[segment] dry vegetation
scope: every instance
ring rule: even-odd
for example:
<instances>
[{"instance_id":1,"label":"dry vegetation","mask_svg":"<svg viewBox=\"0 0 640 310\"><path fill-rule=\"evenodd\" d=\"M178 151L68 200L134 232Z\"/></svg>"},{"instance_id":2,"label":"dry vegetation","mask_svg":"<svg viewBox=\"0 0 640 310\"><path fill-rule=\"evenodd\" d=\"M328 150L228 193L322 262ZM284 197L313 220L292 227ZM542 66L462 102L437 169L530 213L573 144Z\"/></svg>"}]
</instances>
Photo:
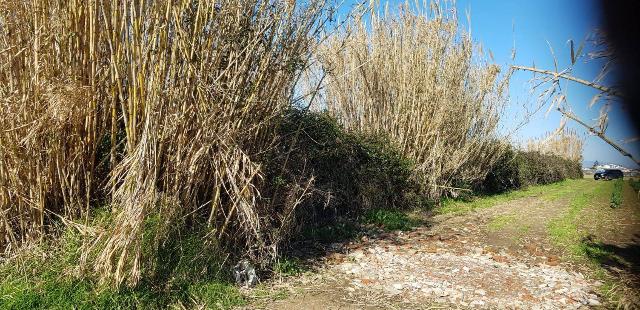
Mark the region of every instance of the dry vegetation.
<instances>
[{"instance_id":1,"label":"dry vegetation","mask_svg":"<svg viewBox=\"0 0 640 310\"><path fill-rule=\"evenodd\" d=\"M65 248L79 249L57 264L52 282L56 288L62 271L73 270L91 290L102 285L111 288L141 287L148 279L156 296L181 295L185 287L172 270L183 268L182 280L196 282L190 271L211 275L213 268L245 257L265 268L274 262L292 235L326 219L379 213L375 210L432 204L443 196L479 187L497 161L513 162L509 146L499 134L500 119L506 105L509 74L501 74L498 66L488 63L469 34L463 32L448 1L376 11L370 18L352 19L336 32L332 1L188 0L164 1L100 0L84 1L0 0L0 191L0 261L53 240L56 255L66 255ZM300 108L300 94L308 104L319 103L328 113L312 113ZM34 249L37 268L47 260ZM0 283L0 294L4 287L18 287L11 282ZM567 177L558 173L549 182ZM40 286L29 293L40 296ZM23 275L36 272L20 268ZM86 294L90 306L94 295Z\"/></svg>"},{"instance_id":2,"label":"dry vegetation","mask_svg":"<svg viewBox=\"0 0 640 310\"><path fill-rule=\"evenodd\" d=\"M60 217L91 235L85 249L88 253L99 252L90 266L107 282L135 284L141 278L142 265L153 266L143 247L155 249L179 232L182 226L207 225L206 243L223 241L253 256L274 255L290 210L277 209L260 197L261 175L260 164L254 160L273 140L274 118L288 107L295 83L329 18L325 0L295 6L293 2L244 0L238 1L101 1L4 1L0 2L0 94L2 98L0 112L0 244L5 251L21 243L41 238ZM83 228L95 205L108 204L115 217L114 222L103 230Z\"/></svg>"},{"instance_id":3,"label":"dry vegetation","mask_svg":"<svg viewBox=\"0 0 640 310\"><path fill-rule=\"evenodd\" d=\"M582 155L584 143L584 137L580 136L575 130L569 129L563 129L549 134L547 134L541 138L528 140L525 146L526 151L533 151L545 154L553 154L573 161L582 162Z\"/></svg>"},{"instance_id":4,"label":"dry vegetation","mask_svg":"<svg viewBox=\"0 0 640 310\"><path fill-rule=\"evenodd\" d=\"M371 134L388 136L405 155L416 163L415 173L427 195L436 199L454 187L474 182L483 178L504 149L502 144L496 143L498 124L505 105L508 77L501 76L499 66L486 63L470 35L460 29L456 15L446 3L432 3L415 8L404 5L397 9L382 8L371 16L371 21L356 20L340 35L335 36L322 50L321 58L328 73L327 84L324 95L328 109L347 129Z\"/></svg>"}]
</instances>

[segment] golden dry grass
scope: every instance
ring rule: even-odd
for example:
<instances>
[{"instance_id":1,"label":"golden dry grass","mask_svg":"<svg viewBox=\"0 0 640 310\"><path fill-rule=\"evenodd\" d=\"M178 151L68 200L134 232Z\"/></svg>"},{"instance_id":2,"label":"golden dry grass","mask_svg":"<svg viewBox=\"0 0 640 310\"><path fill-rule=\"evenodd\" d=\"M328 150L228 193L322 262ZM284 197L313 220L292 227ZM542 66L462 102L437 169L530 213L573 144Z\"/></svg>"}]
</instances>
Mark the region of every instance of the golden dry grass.
<instances>
[{"instance_id":1,"label":"golden dry grass","mask_svg":"<svg viewBox=\"0 0 640 310\"><path fill-rule=\"evenodd\" d=\"M584 137L580 136L575 130L562 128L562 129L552 133L548 133L543 137L536 139L529 139L526 144L525 147L527 151L536 151L543 154L553 154L573 161L582 162L582 155L584 143Z\"/></svg>"},{"instance_id":2,"label":"golden dry grass","mask_svg":"<svg viewBox=\"0 0 640 310\"><path fill-rule=\"evenodd\" d=\"M296 184L264 198L267 189L262 158L278 139L276 129L283 112L302 97L308 104L319 100L349 130L388 137L416 166L415 176L428 198L437 198L482 179L508 144L499 142L498 125L505 105L508 76L486 61L468 34L462 32L446 1L372 14L370 22L356 18L338 33L327 37L333 18L329 0L304 2L244 0L202 1L193 0L153 1L122 0L24 1L0 0L0 225L0 248L6 252L55 232L59 222L81 232L85 236L80 270L97 276L105 285L134 285L160 267L154 256L168 240L180 237L184 229L197 227L205 232L201 242L214 251L222 248L261 263L272 260L294 226L295 210L313 185L313 176L296 178ZM92 211L105 204L113 220L99 227L91 227ZM311 75L325 76L315 81Z\"/></svg>"},{"instance_id":3,"label":"golden dry grass","mask_svg":"<svg viewBox=\"0 0 640 310\"><path fill-rule=\"evenodd\" d=\"M397 9L382 7L373 13L370 20L360 19L351 23L343 33L334 37L324 47L320 55L328 73L327 84L324 94L329 111L348 129L378 135L388 135L406 155L417 163L416 176L424 186L424 193L436 198L453 187L482 179L491 165L502 152L506 144L496 143L499 120L505 106L508 76L501 75L498 66L487 63L469 34L462 31L449 1L435 2L402 6Z\"/></svg>"},{"instance_id":4,"label":"golden dry grass","mask_svg":"<svg viewBox=\"0 0 640 310\"><path fill-rule=\"evenodd\" d=\"M110 205L116 219L112 225L91 235L86 245L86 253L97 253L90 265L106 283L137 283L143 272L143 266L153 266L142 247L158 248L179 223L207 225L210 237L202 242L226 242L253 257L272 255L277 251L277 239L291 210L270 210L260 196L261 168L254 158L274 140L274 118L289 106L295 84L329 19L326 0L302 4L292 2L248 0L232 1L145 1L119 0L63 1L6 1L0 1L0 168L0 245L6 252L16 245L43 237L54 219L59 217L78 225L88 218L93 206L102 203ZM144 231L151 221L154 231Z\"/></svg>"}]
</instances>

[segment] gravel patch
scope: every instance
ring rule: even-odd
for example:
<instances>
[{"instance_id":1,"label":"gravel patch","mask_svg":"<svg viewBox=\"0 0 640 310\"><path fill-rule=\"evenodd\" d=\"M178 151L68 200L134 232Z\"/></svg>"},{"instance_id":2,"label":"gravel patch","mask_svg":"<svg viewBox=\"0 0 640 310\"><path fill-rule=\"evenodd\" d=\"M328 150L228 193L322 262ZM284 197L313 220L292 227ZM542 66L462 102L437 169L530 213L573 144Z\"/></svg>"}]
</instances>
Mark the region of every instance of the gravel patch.
<instances>
[{"instance_id":1,"label":"gravel patch","mask_svg":"<svg viewBox=\"0 0 640 310\"><path fill-rule=\"evenodd\" d=\"M376 245L353 251L346 256L343 262L332 267L333 271L346 277L350 282L349 291L376 290L403 300L418 302L428 300L436 303L468 308L555 309L577 309L600 305L599 297L593 293L592 288L596 286L579 273L568 271L559 266L551 266L543 264L532 266L519 262L515 258L505 254L498 255L487 253L478 248L463 254L450 252L443 249L410 250L391 245L384 246Z\"/></svg>"}]
</instances>

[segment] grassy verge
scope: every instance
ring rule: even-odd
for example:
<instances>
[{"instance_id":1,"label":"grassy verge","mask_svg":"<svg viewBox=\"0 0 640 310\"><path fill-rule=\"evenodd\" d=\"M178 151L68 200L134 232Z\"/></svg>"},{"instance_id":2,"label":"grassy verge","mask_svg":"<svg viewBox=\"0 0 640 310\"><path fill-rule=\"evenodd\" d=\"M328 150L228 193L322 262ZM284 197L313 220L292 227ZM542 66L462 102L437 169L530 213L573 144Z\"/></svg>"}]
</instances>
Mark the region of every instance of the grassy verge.
<instances>
[{"instance_id":1,"label":"grassy verge","mask_svg":"<svg viewBox=\"0 0 640 310\"><path fill-rule=\"evenodd\" d=\"M134 288L113 289L99 284L90 270L81 274L77 268L82 240L78 234L68 230L55 242L44 242L23 251L15 257L0 264L0 273L3 277L0 281L0 309L164 309L169 307L226 309L244 304L245 299L231 280L229 274L218 259L211 260L217 253L208 253L189 240L182 240L180 246L181 256L171 249L164 252L168 255L174 257L171 264L162 269L162 274L157 274L151 279L144 279ZM168 257L158 257L159 264L166 261Z\"/></svg>"},{"instance_id":2,"label":"grassy verge","mask_svg":"<svg viewBox=\"0 0 640 310\"><path fill-rule=\"evenodd\" d=\"M575 190L575 187L587 186L584 179L572 179L550 184L533 186L520 190L512 191L496 195L472 197L472 198L465 200L448 199L443 201L441 207L435 211L440 214L464 214L479 209L488 208L516 199L533 196L537 196L547 200L554 200L564 196L565 194Z\"/></svg>"},{"instance_id":3,"label":"grassy verge","mask_svg":"<svg viewBox=\"0 0 640 310\"><path fill-rule=\"evenodd\" d=\"M599 229L607 226L620 215L611 213L617 211L608 207L608 202L617 207L622 205L622 199L624 183L621 179L615 182L596 182L594 187L591 191L582 193L571 200L569 210L560 217L550 222L547 228L550 239L557 246L566 251L565 257L569 260L587 267L591 270L591 277L604 283L599 288L599 293L603 296L613 305L621 305L624 301L624 290L626 290L621 274L615 276L607 271L606 266L624 266L628 263L616 254L613 246L605 244L599 240ZM630 210L624 210L624 214Z\"/></svg>"},{"instance_id":4,"label":"grassy verge","mask_svg":"<svg viewBox=\"0 0 640 310\"><path fill-rule=\"evenodd\" d=\"M25 250L22 255L0 265L0 274L4 275L0 282L0 309L165 309L169 308L184 309L229 309L252 302L285 298L288 293L284 290L274 290L261 284L248 295L241 293L222 265L196 266L210 268L211 276L201 277L195 275L190 279L174 269L167 274L158 275L156 279L145 279L134 288L114 289L102 287L90 276L77 277L75 268L80 242L75 234L66 234L55 244L43 244L38 247ZM283 276L292 276L299 275L309 270L300 260L293 258L282 258L273 266L275 274ZM201 263L196 256L206 255L202 253L195 254L186 258L176 259L175 264L180 265L183 260L197 265ZM189 243L184 243L183 247L190 247Z\"/></svg>"},{"instance_id":5,"label":"grassy verge","mask_svg":"<svg viewBox=\"0 0 640 310\"><path fill-rule=\"evenodd\" d=\"M244 304L245 300L236 287L228 281L218 280L199 281L193 283L178 285L173 285L163 288L154 286L150 283L144 283L133 289L110 290L110 289L100 290L95 282L88 279L73 279L63 272L55 273L53 269L29 277L23 276L9 275L0 282L0 308L5 309L164 309L168 307L181 305L188 308L205 306L218 309L225 309ZM6 269L2 273L8 275Z\"/></svg>"},{"instance_id":6,"label":"grassy verge","mask_svg":"<svg viewBox=\"0 0 640 310\"><path fill-rule=\"evenodd\" d=\"M576 218L581 211L593 200L597 197L605 197L607 192L611 191L611 187L609 183L598 182L594 190L590 192L584 192L573 198L570 203L569 209L560 217L549 222L547 229L552 242L560 246L567 248L571 254L576 255L582 254L581 241L583 234L577 227Z\"/></svg>"}]
</instances>

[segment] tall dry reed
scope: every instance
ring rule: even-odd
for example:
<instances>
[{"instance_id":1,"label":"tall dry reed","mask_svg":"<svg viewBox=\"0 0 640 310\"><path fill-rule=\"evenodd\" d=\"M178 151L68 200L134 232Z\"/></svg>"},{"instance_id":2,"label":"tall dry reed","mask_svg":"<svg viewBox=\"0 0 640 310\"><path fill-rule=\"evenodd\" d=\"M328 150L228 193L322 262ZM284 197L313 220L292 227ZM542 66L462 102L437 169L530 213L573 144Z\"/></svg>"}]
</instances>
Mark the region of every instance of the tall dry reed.
<instances>
[{"instance_id":1,"label":"tall dry reed","mask_svg":"<svg viewBox=\"0 0 640 310\"><path fill-rule=\"evenodd\" d=\"M414 160L417 167L416 176L424 186L424 192L436 198L453 187L470 183L483 178L492 164L504 149L501 143L495 143L500 116L506 104L507 77L501 76L499 67L486 62L469 34L462 31L450 2L431 2L427 4L404 5L397 9L381 8L371 14L371 19L360 19L348 25L342 35L335 36L322 49L321 58L328 75L323 95L329 111L334 115L350 130L389 136L405 155Z\"/></svg>"},{"instance_id":2,"label":"tall dry reed","mask_svg":"<svg viewBox=\"0 0 640 310\"><path fill-rule=\"evenodd\" d=\"M55 5L51 8L46 1L1 1L0 7L0 107L0 246L4 251L23 242L41 238L47 231L48 219L54 217L78 218L82 215L88 216L91 203L99 183L96 178L98 139L109 127L108 107L98 106L97 102L105 99L105 94L96 91L96 83L108 76L99 60L101 52L96 41L95 32L80 30L96 23L87 19L85 7L70 5Z\"/></svg>"},{"instance_id":3,"label":"tall dry reed","mask_svg":"<svg viewBox=\"0 0 640 310\"><path fill-rule=\"evenodd\" d=\"M525 147L527 151L536 151L543 154L553 154L573 161L582 162L582 156L585 137L579 135L575 130L563 128L563 129L552 133L548 133L543 137L536 139L529 139L526 143Z\"/></svg>"},{"instance_id":4,"label":"tall dry reed","mask_svg":"<svg viewBox=\"0 0 640 310\"><path fill-rule=\"evenodd\" d=\"M220 1L177 0L172 1L99 0L79 1L4 1L0 2L0 132L0 235L4 249L42 235L55 217L77 222L90 216L92 206L102 203L110 205L115 218L111 225L94 233L85 249L95 254L91 265L106 284L137 283L145 272L153 272L153 253L183 225L209 227L205 242L224 243L256 259L274 253L296 200L283 209L275 209L260 196L262 170L256 158L274 139L274 120L289 104L300 73L307 65L311 52L330 19L327 1L313 1L302 4L291 1L226 0ZM303 186L288 195L302 195Z\"/></svg>"}]
</instances>

